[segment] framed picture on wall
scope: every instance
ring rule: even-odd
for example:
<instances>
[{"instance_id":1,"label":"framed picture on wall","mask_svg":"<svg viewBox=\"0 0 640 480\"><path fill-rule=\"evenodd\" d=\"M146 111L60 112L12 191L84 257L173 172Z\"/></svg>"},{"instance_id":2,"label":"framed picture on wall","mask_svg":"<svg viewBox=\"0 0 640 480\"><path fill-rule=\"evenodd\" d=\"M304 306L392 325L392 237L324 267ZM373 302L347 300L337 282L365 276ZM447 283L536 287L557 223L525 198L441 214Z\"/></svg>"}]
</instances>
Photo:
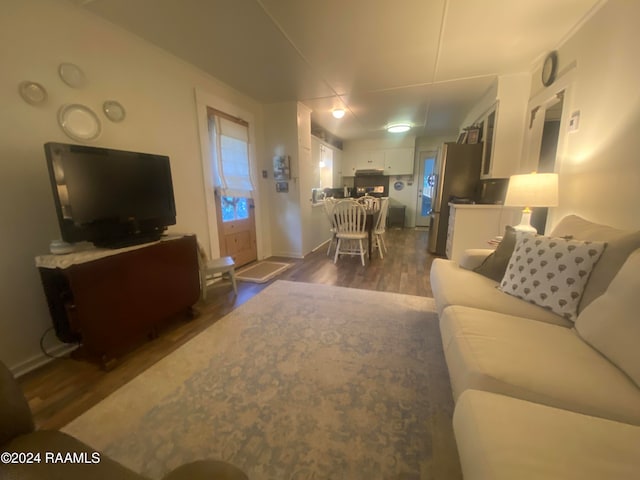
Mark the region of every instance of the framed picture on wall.
<instances>
[{"instance_id":1,"label":"framed picture on wall","mask_svg":"<svg viewBox=\"0 0 640 480\"><path fill-rule=\"evenodd\" d=\"M285 155L281 155L273 157L273 163L274 179L277 181L281 181L290 179L290 163L289 156Z\"/></svg>"},{"instance_id":2,"label":"framed picture on wall","mask_svg":"<svg viewBox=\"0 0 640 480\"><path fill-rule=\"evenodd\" d=\"M457 142L458 144L462 144L466 143L467 136L467 132L466 130L462 132L461 132L458 138Z\"/></svg>"},{"instance_id":3,"label":"framed picture on wall","mask_svg":"<svg viewBox=\"0 0 640 480\"><path fill-rule=\"evenodd\" d=\"M468 132L466 142L466 143L471 144L475 144L479 142L480 130L479 128L472 128L468 130Z\"/></svg>"}]
</instances>

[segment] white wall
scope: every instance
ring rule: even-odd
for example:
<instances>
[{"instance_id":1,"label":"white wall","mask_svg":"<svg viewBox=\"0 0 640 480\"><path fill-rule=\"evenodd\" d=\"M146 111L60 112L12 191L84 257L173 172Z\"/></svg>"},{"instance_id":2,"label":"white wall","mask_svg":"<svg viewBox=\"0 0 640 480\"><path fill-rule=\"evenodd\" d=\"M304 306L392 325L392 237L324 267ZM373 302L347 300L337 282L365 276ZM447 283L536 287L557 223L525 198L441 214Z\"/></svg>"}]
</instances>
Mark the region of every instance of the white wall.
<instances>
[{"instance_id":1,"label":"white wall","mask_svg":"<svg viewBox=\"0 0 640 480\"><path fill-rule=\"evenodd\" d=\"M530 76L525 74L499 76L497 97L498 103L496 114L494 139L490 178L508 178L512 174L520 173L515 165L514 159L518 159L522 152L524 133L526 122L526 105L527 95L530 88Z\"/></svg>"},{"instance_id":2,"label":"white wall","mask_svg":"<svg viewBox=\"0 0 640 480\"><path fill-rule=\"evenodd\" d=\"M194 92L195 88L223 97L262 118L260 105L186 63L68 3L43 0L3 0L0 18L0 44L2 63L0 107L0 215L2 219L3 241L0 251L0 263L3 267L0 279L0 359L18 373L38 365L43 360L38 343L42 333L52 325L33 257L48 252L49 241L60 237L42 144L48 141L76 143L66 136L57 123L57 110L65 103L81 103L95 111L102 122L102 135L92 145L170 155L178 217L173 232L193 232L207 240L208 236ZM17 86L23 79L42 83L50 96L43 106L30 106L17 94ZM64 84L56 74L60 62L72 62L81 67L89 80L85 88L73 89ZM124 122L116 124L106 119L101 111L102 102L111 99L121 102L128 113Z\"/></svg>"},{"instance_id":3,"label":"white wall","mask_svg":"<svg viewBox=\"0 0 640 480\"><path fill-rule=\"evenodd\" d=\"M635 207L640 203L640 134L640 63L637 56L637 46L640 42L638 23L640 16L640 2L621 0L608 0L577 32L558 48L558 80L548 88L543 87L540 78L542 60L530 76L530 91L526 99L519 99L523 83L518 81L514 87L511 106L513 117L512 127L526 131L528 124L527 102L531 99L553 96L568 84L556 163L556 168L559 174L559 207L551 209L548 222L551 227L567 214L577 214L593 221L628 229L640 229L640 215ZM472 109L461 127L473 122L490 106L492 95L500 96L497 84ZM579 131L568 133L569 116L576 111L580 112ZM509 148L513 155L513 168L519 171L521 164L529 166L522 154L514 154L515 143ZM521 122L516 122L522 108L525 114ZM500 123L496 136L504 132L504 127ZM501 147L496 143L496 155Z\"/></svg>"},{"instance_id":4,"label":"white wall","mask_svg":"<svg viewBox=\"0 0 640 480\"><path fill-rule=\"evenodd\" d=\"M564 215L574 213L595 221L623 228L640 229L640 216L636 206L640 204L640 65L638 59L640 2L621 0L610 0L569 40L558 51L560 73L575 61L570 97L565 99L567 112L580 111L579 131L565 134L565 143L560 145L556 164L560 175L560 205L549 213L552 225ZM532 74L532 96L541 89L539 68ZM567 129L568 118L563 118L562 128Z\"/></svg>"},{"instance_id":5,"label":"white wall","mask_svg":"<svg viewBox=\"0 0 640 480\"><path fill-rule=\"evenodd\" d=\"M272 255L290 257L302 257L303 253L302 232L302 215L300 202L301 188L301 172L298 155L297 102L292 102L264 105L264 120L265 157L270 165L266 166L268 177L267 185L270 207L270 214L272 246ZM275 155L289 155L291 164L291 177L288 192L276 192L272 161ZM311 196L310 189L307 195Z\"/></svg>"}]
</instances>

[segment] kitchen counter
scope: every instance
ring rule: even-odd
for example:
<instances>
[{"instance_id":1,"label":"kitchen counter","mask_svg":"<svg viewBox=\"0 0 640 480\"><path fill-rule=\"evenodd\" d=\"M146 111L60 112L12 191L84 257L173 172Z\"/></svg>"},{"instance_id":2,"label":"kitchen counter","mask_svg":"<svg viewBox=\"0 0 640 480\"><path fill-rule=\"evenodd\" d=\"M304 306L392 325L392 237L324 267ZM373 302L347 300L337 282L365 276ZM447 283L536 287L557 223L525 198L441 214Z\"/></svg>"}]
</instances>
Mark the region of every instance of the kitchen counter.
<instances>
[{"instance_id":1,"label":"kitchen counter","mask_svg":"<svg viewBox=\"0 0 640 480\"><path fill-rule=\"evenodd\" d=\"M493 238L503 234L506 225L517 225L520 213L520 209L516 207L506 207L494 204L467 204L449 203L450 210L446 246L446 255L450 260L458 261L464 251L473 248L493 248L489 241Z\"/></svg>"}]
</instances>

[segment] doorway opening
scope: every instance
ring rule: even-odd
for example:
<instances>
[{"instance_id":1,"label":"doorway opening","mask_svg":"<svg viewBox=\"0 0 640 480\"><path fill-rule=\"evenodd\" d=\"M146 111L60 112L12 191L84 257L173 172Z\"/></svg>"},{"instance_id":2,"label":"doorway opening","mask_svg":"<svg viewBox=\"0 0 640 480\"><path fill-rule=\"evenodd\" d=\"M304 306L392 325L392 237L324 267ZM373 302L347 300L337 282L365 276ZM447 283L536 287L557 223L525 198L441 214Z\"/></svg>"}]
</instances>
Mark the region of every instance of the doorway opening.
<instances>
[{"instance_id":1,"label":"doorway opening","mask_svg":"<svg viewBox=\"0 0 640 480\"><path fill-rule=\"evenodd\" d=\"M220 257L230 256L234 261L236 266L242 266L257 260L256 224L255 219L253 194L254 190L251 174L249 122L213 108L207 107L209 123L209 138L211 146L211 170L214 175L215 208Z\"/></svg>"},{"instance_id":2,"label":"doorway opening","mask_svg":"<svg viewBox=\"0 0 640 480\"><path fill-rule=\"evenodd\" d=\"M420 152L420 159L418 177L419 184L418 186L416 210L416 227L425 228L429 226L430 216L432 209L432 201L433 197L435 176L434 174L437 152L433 151Z\"/></svg>"},{"instance_id":3,"label":"doorway opening","mask_svg":"<svg viewBox=\"0 0 640 480\"><path fill-rule=\"evenodd\" d=\"M536 171L539 173L555 173L556 161L564 99L564 91L562 91L545 104L544 117L544 121L540 146L540 151ZM540 234L544 234L549 209L540 207L533 210L531 218L531 224Z\"/></svg>"}]
</instances>

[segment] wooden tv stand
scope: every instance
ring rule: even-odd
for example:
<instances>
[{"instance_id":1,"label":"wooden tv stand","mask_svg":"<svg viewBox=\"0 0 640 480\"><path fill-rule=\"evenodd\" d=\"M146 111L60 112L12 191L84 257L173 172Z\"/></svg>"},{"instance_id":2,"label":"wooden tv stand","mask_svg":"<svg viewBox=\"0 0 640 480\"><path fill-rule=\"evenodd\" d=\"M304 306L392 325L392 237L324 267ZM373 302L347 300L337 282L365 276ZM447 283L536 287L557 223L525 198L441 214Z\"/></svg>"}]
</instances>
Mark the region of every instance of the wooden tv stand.
<instances>
[{"instance_id":1,"label":"wooden tv stand","mask_svg":"<svg viewBox=\"0 0 640 480\"><path fill-rule=\"evenodd\" d=\"M84 355L108 368L112 366L116 357L130 349L147 337L154 334L159 323L180 313L192 313L192 306L199 300L200 288L198 254L196 236L168 236L157 242L114 250L94 248L66 255L45 255L36 258L49 308L58 337L65 342L79 341Z\"/></svg>"}]
</instances>

